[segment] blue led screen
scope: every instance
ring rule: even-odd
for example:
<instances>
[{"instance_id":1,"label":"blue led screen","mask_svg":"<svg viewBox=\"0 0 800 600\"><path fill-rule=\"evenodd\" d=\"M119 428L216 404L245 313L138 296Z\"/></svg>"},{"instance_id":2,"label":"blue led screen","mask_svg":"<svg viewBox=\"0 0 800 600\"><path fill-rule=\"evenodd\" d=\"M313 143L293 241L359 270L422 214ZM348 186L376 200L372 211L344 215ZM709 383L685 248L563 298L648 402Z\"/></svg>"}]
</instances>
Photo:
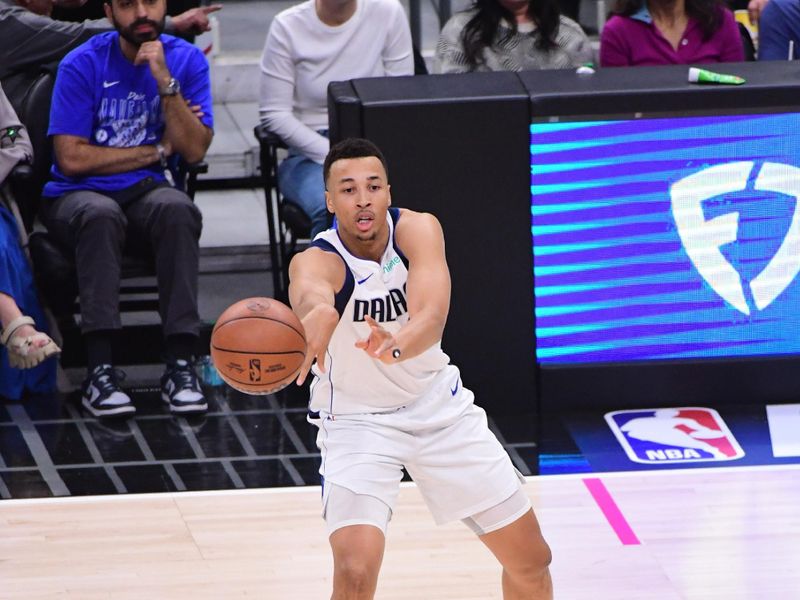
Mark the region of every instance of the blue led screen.
<instances>
[{"instance_id":1,"label":"blue led screen","mask_svg":"<svg viewBox=\"0 0 800 600\"><path fill-rule=\"evenodd\" d=\"M531 184L537 360L546 365L800 354L800 114L796 113L539 123L531 124Z\"/></svg>"}]
</instances>

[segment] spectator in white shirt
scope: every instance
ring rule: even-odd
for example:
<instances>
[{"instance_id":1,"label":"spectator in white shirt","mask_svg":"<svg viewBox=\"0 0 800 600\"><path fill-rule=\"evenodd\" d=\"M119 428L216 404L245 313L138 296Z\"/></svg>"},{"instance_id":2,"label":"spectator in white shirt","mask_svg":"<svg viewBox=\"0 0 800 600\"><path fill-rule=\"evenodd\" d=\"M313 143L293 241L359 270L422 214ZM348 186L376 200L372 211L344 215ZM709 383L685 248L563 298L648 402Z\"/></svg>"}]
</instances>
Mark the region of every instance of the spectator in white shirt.
<instances>
[{"instance_id":1,"label":"spectator in white shirt","mask_svg":"<svg viewBox=\"0 0 800 600\"><path fill-rule=\"evenodd\" d=\"M281 12L272 20L261 59L260 117L270 130L281 138L290 148L290 154L278 167L278 182L284 196L298 204L310 217L312 225L312 237L328 227L328 215L325 203L322 164L329 149L328 137L327 90L329 82L368 77L412 75L414 67L411 36L407 18L398 0L309 0Z\"/></svg>"}]
</instances>

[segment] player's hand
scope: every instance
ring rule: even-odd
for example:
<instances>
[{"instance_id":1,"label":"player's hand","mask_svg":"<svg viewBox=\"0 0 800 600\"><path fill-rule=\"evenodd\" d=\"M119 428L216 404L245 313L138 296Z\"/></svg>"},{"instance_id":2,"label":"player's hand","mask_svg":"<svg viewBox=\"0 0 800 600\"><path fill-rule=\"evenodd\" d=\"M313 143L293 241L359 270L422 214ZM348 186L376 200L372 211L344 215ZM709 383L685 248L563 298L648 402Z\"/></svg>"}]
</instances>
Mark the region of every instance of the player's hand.
<instances>
[{"instance_id":1,"label":"player's hand","mask_svg":"<svg viewBox=\"0 0 800 600\"><path fill-rule=\"evenodd\" d=\"M208 15L222 9L222 5L217 4L199 7L188 10L172 18L172 25L176 31L181 33L198 34L211 30Z\"/></svg>"},{"instance_id":2,"label":"player's hand","mask_svg":"<svg viewBox=\"0 0 800 600\"><path fill-rule=\"evenodd\" d=\"M134 60L134 65L148 64L152 75L156 81L159 88L166 86L171 79L171 75L166 65L163 48L163 46L160 40L155 40L142 43Z\"/></svg>"},{"instance_id":3,"label":"player's hand","mask_svg":"<svg viewBox=\"0 0 800 600\"><path fill-rule=\"evenodd\" d=\"M397 344L395 337L372 318L365 314L365 320L370 328L370 334L366 339L357 341L354 346L365 351L368 355L390 365L398 361L392 356L391 351Z\"/></svg>"},{"instance_id":4,"label":"player's hand","mask_svg":"<svg viewBox=\"0 0 800 600\"><path fill-rule=\"evenodd\" d=\"M303 384L315 359L320 370L325 373L325 359L329 343L339 319L338 311L331 305L322 303L316 306L301 320L306 334L307 349L305 358L296 381L297 385Z\"/></svg>"}]
</instances>

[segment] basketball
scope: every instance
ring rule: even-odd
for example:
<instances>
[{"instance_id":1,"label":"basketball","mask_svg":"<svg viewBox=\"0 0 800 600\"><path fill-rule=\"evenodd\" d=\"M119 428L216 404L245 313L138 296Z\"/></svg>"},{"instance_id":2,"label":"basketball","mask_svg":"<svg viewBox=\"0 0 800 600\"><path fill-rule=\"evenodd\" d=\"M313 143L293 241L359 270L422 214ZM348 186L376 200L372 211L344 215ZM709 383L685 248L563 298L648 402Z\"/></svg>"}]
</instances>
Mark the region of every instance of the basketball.
<instances>
[{"instance_id":1,"label":"basketball","mask_svg":"<svg viewBox=\"0 0 800 600\"><path fill-rule=\"evenodd\" d=\"M304 329L299 319L289 307L273 298L255 297L238 301L226 309L217 320L211 335L211 358L222 379L232 387L245 393L258 395L276 392L294 381L305 358L307 348Z\"/></svg>"}]
</instances>

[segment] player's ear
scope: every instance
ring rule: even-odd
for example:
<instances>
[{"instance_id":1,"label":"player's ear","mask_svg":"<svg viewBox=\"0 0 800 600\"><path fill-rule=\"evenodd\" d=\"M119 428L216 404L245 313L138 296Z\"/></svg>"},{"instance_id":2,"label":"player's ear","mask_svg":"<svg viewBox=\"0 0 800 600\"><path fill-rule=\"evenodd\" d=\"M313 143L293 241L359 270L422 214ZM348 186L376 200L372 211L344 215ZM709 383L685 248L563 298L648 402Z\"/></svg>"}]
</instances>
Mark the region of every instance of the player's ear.
<instances>
[{"instance_id":1,"label":"player's ear","mask_svg":"<svg viewBox=\"0 0 800 600\"><path fill-rule=\"evenodd\" d=\"M103 3L103 7L105 15L109 22L113 24L112 13L111 1L104 1Z\"/></svg>"},{"instance_id":2,"label":"player's ear","mask_svg":"<svg viewBox=\"0 0 800 600\"><path fill-rule=\"evenodd\" d=\"M331 214L335 214L333 203L333 201L330 193L326 190L325 193L325 200L327 209Z\"/></svg>"},{"instance_id":3,"label":"player's ear","mask_svg":"<svg viewBox=\"0 0 800 600\"><path fill-rule=\"evenodd\" d=\"M391 191L391 185L387 184L388 205L389 206L393 205L392 204Z\"/></svg>"}]
</instances>

